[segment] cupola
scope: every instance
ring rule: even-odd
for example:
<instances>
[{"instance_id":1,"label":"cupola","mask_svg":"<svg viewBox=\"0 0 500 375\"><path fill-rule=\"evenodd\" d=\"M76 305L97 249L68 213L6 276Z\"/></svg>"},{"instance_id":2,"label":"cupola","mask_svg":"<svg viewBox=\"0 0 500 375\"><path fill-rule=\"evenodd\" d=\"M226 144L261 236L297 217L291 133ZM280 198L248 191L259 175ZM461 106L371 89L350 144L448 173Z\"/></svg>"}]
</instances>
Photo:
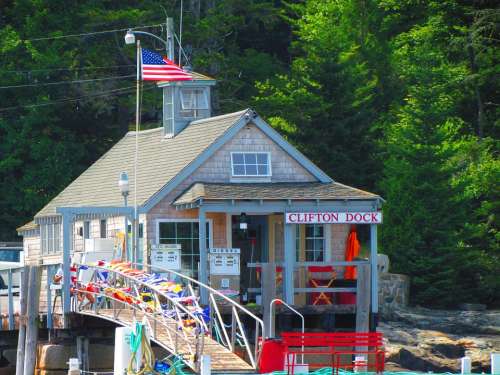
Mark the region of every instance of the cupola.
<instances>
[{"instance_id":1,"label":"cupola","mask_svg":"<svg viewBox=\"0 0 500 375\"><path fill-rule=\"evenodd\" d=\"M186 127L190 122L201 119L211 117L211 92L210 88L215 85L216 81L214 79L192 71L193 80L185 81L159 82L157 85L163 89L163 124L165 137L174 137Z\"/></svg>"}]
</instances>

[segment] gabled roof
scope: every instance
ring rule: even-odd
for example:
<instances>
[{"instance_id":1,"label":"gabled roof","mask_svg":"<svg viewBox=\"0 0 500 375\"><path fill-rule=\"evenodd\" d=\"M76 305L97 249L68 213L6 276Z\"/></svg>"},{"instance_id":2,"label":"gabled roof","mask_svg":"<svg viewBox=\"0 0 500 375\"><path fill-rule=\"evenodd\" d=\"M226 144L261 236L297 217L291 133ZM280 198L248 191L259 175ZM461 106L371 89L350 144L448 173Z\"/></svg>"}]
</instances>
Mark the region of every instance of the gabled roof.
<instances>
[{"instance_id":1,"label":"gabled roof","mask_svg":"<svg viewBox=\"0 0 500 375\"><path fill-rule=\"evenodd\" d=\"M254 124L321 182L332 182L332 179L328 176L289 143L251 109L246 109L235 113L194 121L173 138L166 138L162 136L163 127L139 132L138 141L139 154L138 159L137 203L141 213L148 211L190 175L249 122ZM105 154L69 185L40 211L36 214L34 218L56 215L56 207L123 206L123 200L117 184L120 172L125 171L129 174L130 194L129 204L133 205L134 189L134 163L136 132L129 132Z\"/></svg>"},{"instance_id":2,"label":"gabled roof","mask_svg":"<svg viewBox=\"0 0 500 375\"><path fill-rule=\"evenodd\" d=\"M38 229L39 225L33 220L29 222L16 229L17 232L24 232L26 231Z\"/></svg>"},{"instance_id":3,"label":"gabled roof","mask_svg":"<svg viewBox=\"0 0 500 375\"><path fill-rule=\"evenodd\" d=\"M137 204L141 206L153 195L190 163L194 160L210 145L246 114L247 109L236 113L195 121L173 138L166 138L162 136L163 127L139 132L138 143L139 150L138 163ZM37 213L35 217L56 215L56 207L111 206L123 206L123 200L118 187L119 174L124 170L129 174L130 188L129 204L133 204L134 182L134 172L135 132L128 132L121 140L77 178L41 210Z\"/></svg>"},{"instance_id":4,"label":"gabled roof","mask_svg":"<svg viewBox=\"0 0 500 375\"><path fill-rule=\"evenodd\" d=\"M317 200L372 200L381 198L378 195L335 182L325 183L314 182L294 183L242 183L238 184L232 183L205 183L199 182L193 184L174 201L174 205L192 204L201 199L206 200Z\"/></svg>"}]
</instances>

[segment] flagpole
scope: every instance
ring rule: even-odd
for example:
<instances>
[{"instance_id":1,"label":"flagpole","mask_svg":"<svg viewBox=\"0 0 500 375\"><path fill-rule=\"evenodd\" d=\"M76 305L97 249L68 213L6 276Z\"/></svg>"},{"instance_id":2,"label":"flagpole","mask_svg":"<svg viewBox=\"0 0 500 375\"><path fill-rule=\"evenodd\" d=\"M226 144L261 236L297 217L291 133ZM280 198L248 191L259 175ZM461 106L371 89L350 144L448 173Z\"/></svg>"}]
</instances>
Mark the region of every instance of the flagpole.
<instances>
[{"instance_id":1,"label":"flagpole","mask_svg":"<svg viewBox=\"0 0 500 375\"><path fill-rule=\"evenodd\" d=\"M132 255L132 262L137 262L138 242L138 226L137 197L138 175L138 156L139 146L138 142L140 123L140 83L141 75L140 77L141 52L140 41L138 38L136 44L137 48L136 57L137 61L136 92L136 126L135 131L136 135L135 140L134 172L134 240L134 249Z\"/></svg>"}]
</instances>

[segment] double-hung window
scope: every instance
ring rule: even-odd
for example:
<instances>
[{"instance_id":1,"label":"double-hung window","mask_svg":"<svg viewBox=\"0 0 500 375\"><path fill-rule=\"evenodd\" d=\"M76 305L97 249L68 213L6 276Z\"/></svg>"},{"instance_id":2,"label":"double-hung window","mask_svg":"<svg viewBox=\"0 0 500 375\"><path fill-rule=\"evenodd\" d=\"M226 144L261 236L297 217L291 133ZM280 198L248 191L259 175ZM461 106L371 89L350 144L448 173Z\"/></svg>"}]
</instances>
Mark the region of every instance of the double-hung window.
<instances>
[{"instance_id":1,"label":"double-hung window","mask_svg":"<svg viewBox=\"0 0 500 375\"><path fill-rule=\"evenodd\" d=\"M158 224L159 244L181 244L181 262L182 272L193 278L198 278L198 264L200 260L199 247L199 223L196 221L160 221ZM206 248L210 247L210 230L209 222L207 222L206 233Z\"/></svg>"},{"instance_id":2,"label":"double-hung window","mask_svg":"<svg viewBox=\"0 0 500 375\"><path fill-rule=\"evenodd\" d=\"M324 261L325 243L325 236L324 225L318 224L306 224L303 232L300 229L301 225L297 225L296 237L297 259L298 261L300 257L299 254L303 249L305 261L312 262L320 262ZM304 233L303 238L300 233ZM305 247L302 249L301 243ZM304 238L304 241L301 239Z\"/></svg>"},{"instance_id":3,"label":"double-hung window","mask_svg":"<svg viewBox=\"0 0 500 375\"><path fill-rule=\"evenodd\" d=\"M270 154L266 152L231 152L232 172L232 177L267 177L271 176Z\"/></svg>"},{"instance_id":4,"label":"double-hung window","mask_svg":"<svg viewBox=\"0 0 500 375\"><path fill-rule=\"evenodd\" d=\"M41 246L42 254L45 255L53 254L61 251L61 223L49 223L47 224L42 224L40 228L41 240Z\"/></svg>"}]
</instances>

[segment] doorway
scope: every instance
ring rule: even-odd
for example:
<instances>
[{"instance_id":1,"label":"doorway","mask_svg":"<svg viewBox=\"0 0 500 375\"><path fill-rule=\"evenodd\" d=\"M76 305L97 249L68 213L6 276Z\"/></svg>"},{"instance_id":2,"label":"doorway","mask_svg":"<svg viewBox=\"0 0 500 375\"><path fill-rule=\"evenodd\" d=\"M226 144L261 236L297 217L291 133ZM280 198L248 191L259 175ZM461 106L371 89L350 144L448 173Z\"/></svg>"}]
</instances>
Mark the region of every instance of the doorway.
<instances>
[{"instance_id":1,"label":"doorway","mask_svg":"<svg viewBox=\"0 0 500 375\"><path fill-rule=\"evenodd\" d=\"M232 247L240 249L240 293L243 303L255 301L255 293L251 294L247 293L249 288L259 288L260 286L258 279L257 271L255 267L248 267L248 263L259 263L268 261L268 228L266 215L233 215L231 220L232 226ZM240 223L243 221L247 223L247 229L240 229Z\"/></svg>"}]
</instances>

